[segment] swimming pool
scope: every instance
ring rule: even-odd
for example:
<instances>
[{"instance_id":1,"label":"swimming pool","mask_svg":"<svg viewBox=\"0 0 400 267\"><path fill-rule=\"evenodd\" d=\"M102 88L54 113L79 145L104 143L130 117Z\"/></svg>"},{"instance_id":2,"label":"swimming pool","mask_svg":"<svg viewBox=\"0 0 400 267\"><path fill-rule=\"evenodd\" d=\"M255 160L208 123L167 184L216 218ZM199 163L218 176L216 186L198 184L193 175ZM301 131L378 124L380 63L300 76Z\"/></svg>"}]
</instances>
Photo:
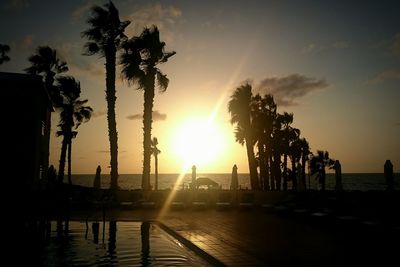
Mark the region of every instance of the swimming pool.
<instances>
[{"instance_id":1,"label":"swimming pool","mask_svg":"<svg viewBox=\"0 0 400 267\"><path fill-rule=\"evenodd\" d=\"M46 243L42 251L42 261L44 266L210 266L210 264L200 256L185 246L175 238L167 233L156 222L126 222L120 221L101 222L92 221L88 222L70 221L64 222L49 221L46 227L48 233Z\"/></svg>"}]
</instances>

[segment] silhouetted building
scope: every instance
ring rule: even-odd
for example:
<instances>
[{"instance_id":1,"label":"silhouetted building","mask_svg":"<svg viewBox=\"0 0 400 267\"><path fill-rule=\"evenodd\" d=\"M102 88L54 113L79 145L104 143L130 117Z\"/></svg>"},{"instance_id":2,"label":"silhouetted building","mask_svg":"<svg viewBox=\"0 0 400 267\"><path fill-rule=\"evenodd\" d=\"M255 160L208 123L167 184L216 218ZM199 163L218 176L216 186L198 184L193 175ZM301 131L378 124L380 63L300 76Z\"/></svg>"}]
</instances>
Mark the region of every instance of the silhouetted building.
<instances>
[{"instance_id":1,"label":"silhouetted building","mask_svg":"<svg viewBox=\"0 0 400 267\"><path fill-rule=\"evenodd\" d=\"M38 188L41 180L47 175L49 151L49 136L45 133L50 131L50 114L54 110L51 101L40 76L15 73L8 73L0 72L0 91L2 99L1 109L1 113L3 125L2 130L3 142L6 150L2 150L3 156L2 168L7 175L1 183L5 183L13 189L24 191L31 191Z\"/></svg>"}]
</instances>

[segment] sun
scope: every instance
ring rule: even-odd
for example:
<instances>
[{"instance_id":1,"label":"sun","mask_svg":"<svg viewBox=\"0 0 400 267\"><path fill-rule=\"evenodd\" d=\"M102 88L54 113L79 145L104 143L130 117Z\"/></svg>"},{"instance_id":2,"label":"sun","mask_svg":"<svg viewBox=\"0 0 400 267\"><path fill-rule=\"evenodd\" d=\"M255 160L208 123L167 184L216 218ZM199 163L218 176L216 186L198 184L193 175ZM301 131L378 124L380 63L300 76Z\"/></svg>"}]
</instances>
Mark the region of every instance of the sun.
<instances>
[{"instance_id":1,"label":"sun","mask_svg":"<svg viewBox=\"0 0 400 267\"><path fill-rule=\"evenodd\" d=\"M201 119L190 119L178 126L175 132L173 146L176 155L183 161L186 168L193 165L200 166L204 166L216 163L221 156L225 148L225 138L222 129L213 120Z\"/></svg>"}]
</instances>

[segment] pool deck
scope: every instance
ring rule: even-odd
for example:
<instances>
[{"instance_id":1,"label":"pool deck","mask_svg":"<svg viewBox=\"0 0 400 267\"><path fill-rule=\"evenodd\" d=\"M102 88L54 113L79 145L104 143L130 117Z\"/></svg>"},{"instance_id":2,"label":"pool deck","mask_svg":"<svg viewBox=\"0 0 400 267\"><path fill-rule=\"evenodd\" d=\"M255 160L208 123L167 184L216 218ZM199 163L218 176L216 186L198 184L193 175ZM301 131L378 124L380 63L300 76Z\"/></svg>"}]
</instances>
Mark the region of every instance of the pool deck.
<instances>
[{"instance_id":1,"label":"pool deck","mask_svg":"<svg viewBox=\"0 0 400 267\"><path fill-rule=\"evenodd\" d=\"M399 207L395 208L389 217L381 216L369 216L359 217L359 210L352 213L340 213L327 209L302 209L295 206L293 202L275 203L270 205L241 208L237 207L221 210L214 207L201 209L167 210L160 218L160 209L143 208L131 209L111 209L106 211L105 220L129 221L134 220L156 220L165 225L179 235L227 266L398 266L400 260L397 256L400 247L398 242L400 235ZM75 211L70 214L70 220L94 219L101 220L103 216L102 210L88 212L82 211ZM370 212L363 215L372 215Z\"/></svg>"}]
</instances>

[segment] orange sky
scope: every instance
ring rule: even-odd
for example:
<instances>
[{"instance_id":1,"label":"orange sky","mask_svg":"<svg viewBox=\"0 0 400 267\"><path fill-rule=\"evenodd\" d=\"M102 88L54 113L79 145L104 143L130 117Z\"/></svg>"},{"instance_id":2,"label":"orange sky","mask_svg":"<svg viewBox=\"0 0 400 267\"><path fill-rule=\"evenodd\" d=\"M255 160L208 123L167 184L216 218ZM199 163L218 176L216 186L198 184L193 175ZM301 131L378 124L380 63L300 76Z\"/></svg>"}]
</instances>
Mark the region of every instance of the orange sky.
<instances>
[{"instance_id":1,"label":"orange sky","mask_svg":"<svg viewBox=\"0 0 400 267\"><path fill-rule=\"evenodd\" d=\"M233 164L238 164L239 172L248 173L246 149L235 142L233 126L229 122L227 103L233 90L244 81L252 81L256 93L274 93L279 112L294 112L294 127L301 129L301 135L309 141L312 151L319 149L328 150L332 157L341 161L343 172L382 172L385 159L391 159L396 171L400 171L400 90L400 7L392 2L375 4L323 3L287 1L167 1L158 2L121 0L113 2L120 10L121 18L133 20L127 31L129 36L136 34L146 25L157 24L168 50L178 52L161 68L171 81L165 94L156 94L154 101L155 115L152 134L159 140L159 173L179 173L185 165L198 164L198 172L231 172ZM0 8L1 25L13 25L15 30L0 29L1 43L9 44L11 61L0 66L0 71L22 72L28 65L27 59L38 45L51 45L67 61L70 68L69 74L80 80L83 96L95 110L95 117L78 129L78 136L73 142L73 173L95 173L96 166L101 164L104 174L109 164L109 148L106 117L104 58L82 56L84 41L79 34L88 27L85 22L92 3L102 4L102 1L25 1L26 5L16 5L16 1L7 1ZM142 129L143 93L123 81L117 72L117 124L119 143L119 173L142 173ZM58 168L61 140L53 135L51 141L51 163ZM188 136L193 127L193 137L182 137L184 144L177 144L177 136ZM58 115L54 112L52 126L58 125ZM209 120L209 126L200 126ZM186 147L188 156L183 156Z\"/></svg>"}]
</instances>

